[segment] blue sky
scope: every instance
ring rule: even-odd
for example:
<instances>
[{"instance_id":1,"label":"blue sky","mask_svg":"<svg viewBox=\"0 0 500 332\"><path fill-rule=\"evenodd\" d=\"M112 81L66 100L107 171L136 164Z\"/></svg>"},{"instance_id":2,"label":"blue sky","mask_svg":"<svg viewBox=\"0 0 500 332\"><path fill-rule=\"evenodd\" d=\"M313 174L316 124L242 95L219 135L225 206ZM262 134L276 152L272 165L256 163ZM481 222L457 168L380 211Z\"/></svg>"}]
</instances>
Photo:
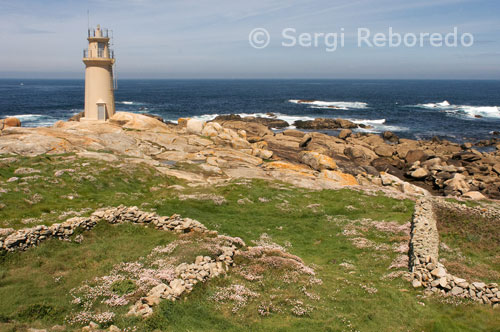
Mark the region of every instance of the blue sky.
<instances>
[{"instance_id":1,"label":"blue sky","mask_svg":"<svg viewBox=\"0 0 500 332\"><path fill-rule=\"evenodd\" d=\"M335 78L500 79L500 18L500 0L323 0L309 1L287 0L89 0L0 0L0 42L3 46L0 55L0 77L39 78L83 78L82 48L86 48L87 12L89 8L91 25L100 24L113 30L119 78ZM400 33L450 33L456 26L460 33L473 33L476 43L470 48L434 48L427 45L422 48L379 48L357 47L357 28L369 28L373 33L382 32L387 33L389 27ZM324 47L282 47L284 28L294 28L298 33L339 33L343 27L345 35L345 46L334 52L326 52ZM258 50L250 47L248 35L254 28L266 28L272 39L267 49Z\"/></svg>"}]
</instances>

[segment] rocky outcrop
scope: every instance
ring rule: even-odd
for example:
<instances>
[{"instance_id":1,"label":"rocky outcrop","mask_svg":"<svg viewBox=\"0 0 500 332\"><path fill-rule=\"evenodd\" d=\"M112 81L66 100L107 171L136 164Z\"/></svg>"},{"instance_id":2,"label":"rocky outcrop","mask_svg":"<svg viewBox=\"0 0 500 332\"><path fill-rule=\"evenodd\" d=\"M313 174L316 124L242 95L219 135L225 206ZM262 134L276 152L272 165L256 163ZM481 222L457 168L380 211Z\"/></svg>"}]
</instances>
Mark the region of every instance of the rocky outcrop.
<instances>
[{"instance_id":1,"label":"rocky outcrop","mask_svg":"<svg viewBox=\"0 0 500 332\"><path fill-rule=\"evenodd\" d=\"M0 122L0 130L2 130L9 127L21 127L21 122L18 118L12 117L8 117L10 118L1 119Z\"/></svg>"},{"instance_id":2,"label":"rocky outcrop","mask_svg":"<svg viewBox=\"0 0 500 332\"><path fill-rule=\"evenodd\" d=\"M408 182L404 181L399 178L395 176L385 172L381 172L380 175L381 184L386 187L392 187L403 193L404 193L410 196L432 196L429 192L423 188L414 185Z\"/></svg>"},{"instance_id":3,"label":"rocky outcrop","mask_svg":"<svg viewBox=\"0 0 500 332\"><path fill-rule=\"evenodd\" d=\"M331 157L312 151L304 151L299 154L299 159L300 157L301 162L309 166L313 169L319 171L326 169L327 170L334 170L338 167L335 162Z\"/></svg>"},{"instance_id":4,"label":"rocky outcrop","mask_svg":"<svg viewBox=\"0 0 500 332\"><path fill-rule=\"evenodd\" d=\"M81 112L80 112L74 115L69 119L68 120L68 121L72 121L79 122L82 117L83 119L85 112L83 111Z\"/></svg>"},{"instance_id":5,"label":"rocky outcrop","mask_svg":"<svg viewBox=\"0 0 500 332\"><path fill-rule=\"evenodd\" d=\"M383 185L388 189L392 188L409 195L422 195L428 192L438 195L458 196L471 199L500 198L500 151L485 153L474 150L471 144L461 146L444 140L419 141L400 139L389 131L381 135L358 133L345 129L337 137L315 132L306 133L296 130L287 130L282 133L275 133L254 118L243 118L237 115L223 116L212 122L205 123L195 119L179 119L177 126L165 124L156 119L139 114L119 112L107 123L71 122L58 122L51 128L5 128L0 139L0 154L15 154L29 156L48 154L75 153L82 157L95 158L112 162L128 158L151 165L165 174L200 184L209 178L213 181L220 181L247 176L272 180L278 179L321 189L325 187L317 182L311 182L310 174L300 173L297 179L292 179L287 168L280 175L278 169L270 170L264 166L265 161L286 161L290 163L308 165L317 181L321 170L336 170L353 176L364 185L380 186L384 181L381 172L400 178L398 182L391 180L392 185ZM178 162L198 164L201 172L178 170L174 165ZM346 126L337 120L328 119L335 127ZM314 123L322 123L321 118Z\"/></svg>"},{"instance_id":6,"label":"rocky outcrop","mask_svg":"<svg viewBox=\"0 0 500 332\"><path fill-rule=\"evenodd\" d=\"M299 129L317 130L326 129L347 129L358 128L358 125L348 120L342 119L318 118L314 120L299 120L294 122L294 126Z\"/></svg>"},{"instance_id":7,"label":"rocky outcrop","mask_svg":"<svg viewBox=\"0 0 500 332\"><path fill-rule=\"evenodd\" d=\"M247 133L247 137L250 142L254 142L261 141L263 136L269 135L273 135L272 131L267 127L263 125L258 123L240 121L236 121L230 120L232 121L215 122L211 122L207 123L207 127L208 126L213 123L223 127L227 129L231 129L237 132L243 130Z\"/></svg>"},{"instance_id":8,"label":"rocky outcrop","mask_svg":"<svg viewBox=\"0 0 500 332\"><path fill-rule=\"evenodd\" d=\"M141 130L151 132L162 132L166 133L171 131L168 126L168 125L157 119L153 117L146 116L139 114L123 112L116 112L110 120L111 123L114 123L119 125L123 128L134 130Z\"/></svg>"},{"instance_id":9,"label":"rocky outcrop","mask_svg":"<svg viewBox=\"0 0 500 332\"><path fill-rule=\"evenodd\" d=\"M222 124L229 122L237 122L254 123L262 125L270 129L274 129L285 128L291 126L286 121L275 118L253 117L254 116L242 117L239 115L232 114L230 115L221 115L216 117L213 121Z\"/></svg>"}]
</instances>

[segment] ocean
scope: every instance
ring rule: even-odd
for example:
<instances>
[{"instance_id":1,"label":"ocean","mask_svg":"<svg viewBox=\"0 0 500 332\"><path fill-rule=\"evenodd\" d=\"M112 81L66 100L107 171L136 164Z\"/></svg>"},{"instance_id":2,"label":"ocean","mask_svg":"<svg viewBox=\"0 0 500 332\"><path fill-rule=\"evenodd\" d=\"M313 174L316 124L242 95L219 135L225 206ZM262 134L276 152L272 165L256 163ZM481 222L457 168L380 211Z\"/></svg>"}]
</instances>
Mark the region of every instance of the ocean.
<instances>
[{"instance_id":1,"label":"ocean","mask_svg":"<svg viewBox=\"0 0 500 332\"><path fill-rule=\"evenodd\" d=\"M120 80L115 96L117 111L155 114L174 122L180 117L192 117L211 121L216 115L229 114L267 116L271 113L293 125L293 121L313 119L318 117L347 119L372 127L361 131L378 133L389 130L405 138L427 139L435 136L457 142L492 138L495 131L500 131L500 81L443 81L405 80ZM0 79L0 117L17 116L25 127L50 126L59 120L65 120L84 109L84 80L36 80Z\"/></svg>"}]
</instances>

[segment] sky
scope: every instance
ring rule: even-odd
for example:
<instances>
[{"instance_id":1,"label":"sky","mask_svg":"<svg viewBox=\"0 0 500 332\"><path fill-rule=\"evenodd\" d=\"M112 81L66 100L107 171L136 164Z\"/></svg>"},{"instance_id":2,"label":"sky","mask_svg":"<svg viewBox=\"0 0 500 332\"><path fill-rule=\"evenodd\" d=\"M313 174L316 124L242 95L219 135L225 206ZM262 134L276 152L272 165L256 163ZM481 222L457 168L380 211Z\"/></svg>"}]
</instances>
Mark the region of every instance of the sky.
<instances>
[{"instance_id":1,"label":"sky","mask_svg":"<svg viewBox=\"0 0 500 332\"><path fill-rule=\"evenodd\" d=\"M392 79L500 79L500 1L495 0L264 0L5 0L0 0L0 78L84 78L82 51L87 46L88 10L91 26L99 25L113 30L113 46L117 58L116 71L119 78L157 79L226 78L234 79L257 78ZM403 36L407 34L434 33L445 35L454 31L456 26L459 39L465 32L474 36L474 45L466 47L431 47L429 37L423 36L422 47L368 47L365 42L359 47L358 29L369 29L372 36L378 32L388 36L389 27ZM325 38L319 37L316 45L307 45L307 35L337 33L338 39L343 32L345 44L333 52L327 52ZM270 37L269 45L262 49L253 48L249 41L249 33L257 28L267 29ZM285 48L284 43L290 44L292 35L298 42L300 33L306 35L303 44ZM289 30L287 40L283 34L284 28ZM262 41L262 35L255 40Z\"/></svg>"}]
</instances>

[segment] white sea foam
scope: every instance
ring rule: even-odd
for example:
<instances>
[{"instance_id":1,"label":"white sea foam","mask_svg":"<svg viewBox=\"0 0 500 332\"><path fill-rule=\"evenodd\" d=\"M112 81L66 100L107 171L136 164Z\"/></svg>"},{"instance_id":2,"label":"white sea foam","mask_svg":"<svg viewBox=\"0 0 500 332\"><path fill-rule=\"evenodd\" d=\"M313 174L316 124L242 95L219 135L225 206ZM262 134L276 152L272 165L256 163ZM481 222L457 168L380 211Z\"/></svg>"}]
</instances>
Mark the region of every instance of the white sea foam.
<instances>
[{"instance_id":1,"label":"white sea foam","mask_svg":"<svg viewBox=\"0 0 500 332\"><path fill-rule=\"evenodd\" d=\"M64 120L60 117L56 117L51 115L43 114L21 114L17 115L7 115L4 117L15 117L20 120L23 127L44 127L51 126L59 120ZM84 110L72 109L70 114L64 113L67 114L65 117L66 121L70 117L79 113Z\"/></svg>"},{"instance_id":2,"label":"white sea foam","mask_svg":"<svg viewBox=\"0 0 500 332\"><path fill-rule=\"evenodd\" d=\"M388 125L386 125L386 119L376 119L372 120L366 119L347 119L357 124L361 124L369 126L369 128L358 128L357 130L362 132L377 133L381 133L385 131L389 131L398 132L407 131L410 129L407 127Z\"/></svg>"},{"instance_id":3,"label":"white sea foam","mask_svg":"<svg viewBox=\"0 0 500 332\"><path fill-rule=\"evenodd\" d=\"M5 116L5 118L12 117L18 118L19 120L24 121L35 121L40 118L45 117L45 115L39 114L23 114L21 115L9 115Z\"/></svg>"},{"instance_id":4,"label":"white sea foam","mask_svg":"<svg viewBox=\"0 0 500 332\"><path fill-rule=\"evenodd\" d=\"M500 118L500 106L481 106L459 105L454 105L446 101L440 103L436 103L420 104L415 106L426 109L434 109L448 113L457 115L461 115L466 116L472 118L482 117L489 118Z\"/></svg>"},{"instance_id":5,"label":"white sea foam","mask_svg":"<svg viewBox=\"0 0 500 332\"><path fill-rule=\"evenodd\" d=\"M357 124L375 125L383 124L387 121L384 119L369 120L365 120L363 119L359 120L353 119L355 120L350 120L353 122Z\"/></svg>"},{"instance_id":6,"label":"white sea foam","mask_svg":"<svg viewBox=\"0 0 500 332\"><path fill-rule=\"evenodd\" d=\"M305 100L289 100L289 102L297 104L309 105L310 108L321 109L338 109L342 110L357 109L364 109L368 107L368 104L363 102L355 102L333 101L327 101Z\"/></svg>"},{"instance_id":7,"label":"white sea foam","mask_svg":"<svg viewBox=\"0 0 500 332\"><path fill-rule=\"evenodd\" d=\"M287 128L294 129L293 123L300 120L305 121L314 120L314 117L305 116L289 115L278 113L272 113L273 115L266 113L240 113L236 115L243 117L258 117L283 120L291 125ZM190 117L202 121L209 121L214 120L217 116L222 115L229 115L227 114L205 114L203 115Z\"/></svg>"},{"instance_id":8,"label":"white sea foam","mask_svg":"<svg viewBox=\"0 0 500 332\"><path fill-rule=\"evenodd\" d=\"M134 101L120 101L116 102L116 104L129 105L135 105L139 106L141 105L145 105L146 103Z\"/></svg>"},{"instance_id":9,"label":"white sea foam","mask_svg":"<svg viewBox=\"0 0 500 332\"><path fill-rule=\"evenodd\" d=\"M386 125L386 119L345 119L353 122L357 124L363 124L368 126L371 128L361 128L357 129L358 131L376 133L380 133L386 131L391 131L398 132L407 131L410 129L406 127ZM290 126L285 129L295 129L294 122L299 120L306 121L311 121L315 119L315 117L305 116L289 115L278 113L273 113L274 117L267 113L242 113L238 114L242 117L250 117L248 116L267 118L273 118L281 120L288 122ZM221 114L205 114L203 115L191 117L202 121L210 121L214 119Z\"/></svg>"}]
</instances>

